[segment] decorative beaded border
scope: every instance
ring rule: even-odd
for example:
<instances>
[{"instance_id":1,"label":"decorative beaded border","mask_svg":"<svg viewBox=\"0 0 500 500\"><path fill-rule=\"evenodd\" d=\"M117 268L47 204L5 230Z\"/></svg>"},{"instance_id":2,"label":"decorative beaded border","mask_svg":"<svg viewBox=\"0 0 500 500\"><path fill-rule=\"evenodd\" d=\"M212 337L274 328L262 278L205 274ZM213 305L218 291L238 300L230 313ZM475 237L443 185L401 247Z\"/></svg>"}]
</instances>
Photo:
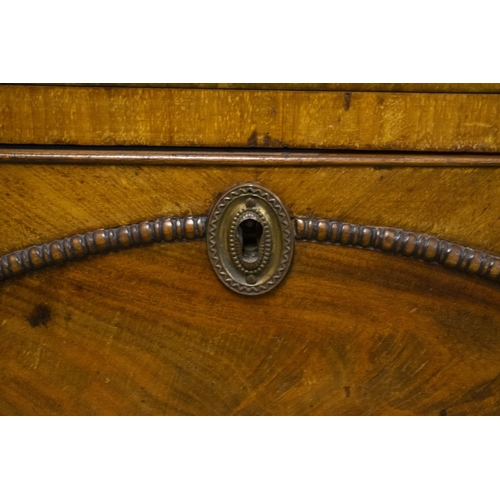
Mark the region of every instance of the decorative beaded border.
<instances>
[{"instance_id":1,"label":"decorative beaded border","mask_svg":"<svg viewBox=\"0 0 500 500\"><path fill-rule=\"evenodd\" d=\"M100 229L70 236L39 245L34 245L0 256L0 281L8 279L50 266L79 259L91 255L110 252L137 246L159 242L186 241L206 238L209 258L216 273L226 286L242 294L255 295L267 291L276 285L283 277L291 263L294 239L385 251L436 263L495 281L500 281L500 257L489 253L435 237L394 228L362 225L346 223L331 219L316 219L296 217L292 221L278 198L268 191L253 184L246 184L233 188L218 199L211 212L208 230L205 230L207 217L161 217L154 220L105 229ZM282 225L284 248L282 259L277 271L270 280L261 285L242 284L234 281L224 270L220 262L215 243L216 227L225 208L234 198L250 194L260 197L274 209ZM241 212L256 212L250 206ZM239 218L236 214L233 224Z\"/></svg>"},{"instance_id":2,"label":"decorative beaded border","mask_svg":"<svg viewBox=\"0 0 500 500\"><path fill-rule=\"evenodd\" d=\"M468 273L500 282L500 257L486 252L436 237L395 228L346 223L332 219L320 219L297 217L294 220L296 240L309 241L358 248L381 251L436 263Z\"/></svg>"},{"instance_id":3,"label":"decorative beaded border","mask_svg":"<svg viewBox=\"0 0 500 500\"><path fill-rule=\"evenodd\" d=\"M187 216L185 217L160 217L154 220L105 229L101 228L96 230L70 236L39 245L35 245L0 256L0 281L25 274L35 270L83 258L91 255L107 253L133 247L147 245L159 242L165 242L204 239L205 235L206 216Z\"/></svg>"}]
</instances>

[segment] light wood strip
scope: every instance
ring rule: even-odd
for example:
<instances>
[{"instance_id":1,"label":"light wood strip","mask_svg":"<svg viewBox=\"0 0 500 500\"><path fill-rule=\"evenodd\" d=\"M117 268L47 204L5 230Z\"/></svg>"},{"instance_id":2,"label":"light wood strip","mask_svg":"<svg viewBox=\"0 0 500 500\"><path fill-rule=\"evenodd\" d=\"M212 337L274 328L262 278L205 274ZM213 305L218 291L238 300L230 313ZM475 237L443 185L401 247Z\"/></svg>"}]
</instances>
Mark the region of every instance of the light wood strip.
<instances>
[{"instance_id":1,"label":"light wood strip","mask_svg":"<svg viewBox=\"0 0 500 500\"><path fill-rule=\"evenodd\" d=\"M313 148L360 150L470 152L500 152L500 94L463 94L283 91L146 88L19 86L0 86L0 143L14 144L89 145L120 146L124 145L190 147Z\"/></svg>"}]
</instances>

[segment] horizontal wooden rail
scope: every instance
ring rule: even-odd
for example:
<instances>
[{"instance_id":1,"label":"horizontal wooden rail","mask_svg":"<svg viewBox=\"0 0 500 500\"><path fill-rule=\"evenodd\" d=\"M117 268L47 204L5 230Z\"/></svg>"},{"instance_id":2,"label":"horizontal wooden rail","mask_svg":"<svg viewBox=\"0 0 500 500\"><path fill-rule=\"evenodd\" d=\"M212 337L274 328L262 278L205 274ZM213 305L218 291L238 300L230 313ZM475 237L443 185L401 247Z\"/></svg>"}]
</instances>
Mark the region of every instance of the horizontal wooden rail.
<instances>
[{"instance_id":1,"label":"horizontal wooden rail","mask_svg":"<svg viewBox=\"0 0 500 500\"><path fill-rule=\"evenodd\" d=\"M125 165L192 166L256 166L285 167L342 166L386 168L393 167L500 167L500 155L492 154L429 154L407 153L357 153L318 151L245 151L199 150L109 149L75 148L21 148L5 147L0 149L0 163L102 165Z\"/></svg>"}]
</instances>

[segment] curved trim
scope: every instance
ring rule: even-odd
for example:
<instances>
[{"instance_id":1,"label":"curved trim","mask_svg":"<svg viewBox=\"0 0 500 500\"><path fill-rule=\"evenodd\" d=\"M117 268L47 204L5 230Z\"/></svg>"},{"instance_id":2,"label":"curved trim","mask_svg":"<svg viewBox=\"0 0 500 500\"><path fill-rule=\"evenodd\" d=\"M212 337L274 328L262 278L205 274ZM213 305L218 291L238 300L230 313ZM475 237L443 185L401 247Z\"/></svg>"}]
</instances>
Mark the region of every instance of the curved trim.
<instances>
[{"instance_id":1,"label":"curved trim","mask_svg":"<svg viewBox=\"0 0 500 500\"><path fill-rule=\"evenodd\" d=\"M316 242L372 250L376 250L440 264L459 271L500 282L500 257L489 253L435 237L394 228L353 224L330 219L317 219L298 217L292 218L296 240ZM99 229L71 236L40 245L35 245L0 256L0 281L26 274L35 270L83 258L90 255L112 252L128 248L162 242L198 240L206 238L207 216L187 217L161 217L154 220L107 229Z\"/></svg>"},{"instance_id":2,"label":"curved trim","mask_svg":"<svg viewBox=\"0 0 500 500\"><path fill-rule=\"evenodd\" d=\"M205 237L206 216L197 217L161 217L154 220L105 229L98 229L56 240L40 245L35 245L0 256L0 281L26 274L31 271L83 258L91 255L107 253L133 247L148 245L153 243L201 239Z\"/></svg>"},{"instance_id":3,"label":"curved trim","mask_svg":"<svg viewBox=\"0 0 500 500\"><path fill-rule=\"evenodd\" d=\"M495 255L435 237L394 228L362 225L342 222L330 219L294 218L297 240L309 241L372 250L377 250L440 264L470 274L497 281L500 279L500 257Z\"/></svg>"}]
</instances>

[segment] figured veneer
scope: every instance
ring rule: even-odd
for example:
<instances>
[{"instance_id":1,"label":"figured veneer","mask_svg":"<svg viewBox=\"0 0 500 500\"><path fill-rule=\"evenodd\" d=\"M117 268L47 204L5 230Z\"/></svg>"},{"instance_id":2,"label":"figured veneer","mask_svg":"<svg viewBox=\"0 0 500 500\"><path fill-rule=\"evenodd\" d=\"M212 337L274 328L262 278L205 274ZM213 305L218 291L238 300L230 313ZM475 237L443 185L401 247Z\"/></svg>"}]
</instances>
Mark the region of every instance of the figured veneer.
<instances>
[{"instance_id":1,"label":"figured veneer","mask_svg":"<svg viewBox=\"0 0 500 500\"><path fill-rule=\"evenodd\" d=\"M500 94L414 93L254 90L40 86L7 86L0 87L0 144L57 145L144 146L242 148L288 148L447 152L500 152L500 129L497 122L500 112Z\"/></svg>"}]
</instances>

